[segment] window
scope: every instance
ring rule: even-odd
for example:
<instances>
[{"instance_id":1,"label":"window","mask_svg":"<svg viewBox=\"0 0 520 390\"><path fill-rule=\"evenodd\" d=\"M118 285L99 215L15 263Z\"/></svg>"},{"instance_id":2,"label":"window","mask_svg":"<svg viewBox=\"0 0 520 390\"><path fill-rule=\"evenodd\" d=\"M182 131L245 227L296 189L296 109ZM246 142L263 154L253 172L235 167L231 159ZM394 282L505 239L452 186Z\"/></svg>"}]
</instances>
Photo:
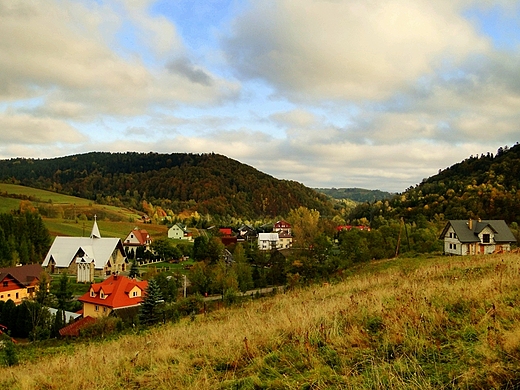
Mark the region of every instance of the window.
<instances>
[{"instance_id":1,"label":"window","mask_svg":"<svg viewBox=\"0 0 520 390\"><path fill-rule=\"evenodd\" d=\"M483 243L490 243L490 234L483 234L483 238L482 239Z\"/></svg>"},{"instance_id":2,"label":"window","mask_svg":"<svg viewBox=\"0 0 520 390\"><path fill-rule=\"evenodd\" d=\"M100 298L103 299L105 298L105 296L103 292L100 293Z\"/></svg>"},{"instance_id":3,"label":"window","mask_svg":"<svg viewBox=\"0 0 520 390\"><path fill-rule=\"evenodd\" d=\"M8 287L8 281L4 281L3 283L3 287Z\"/></svg>"},{"instance_id":4,"label":"window","mask_svg":"<svg viewBox=\"0 0 520 390\"><path fill-rule=\"evenodd\" d=\"M95 311L99 311L99 306L97 305L95 305Z\"/></svg>"},{"instance_id":5,"label":"window","mask_svg":"<svg viewBox=\"0 0 520 390\"><path fill-rule=\"evenodd\" d=\"M132 295L133 297L137 297L137 291L133 291Z\"/></svg>"},{"instance_id":6,"label":"window","mask_svg":"<svg viewBox=\"0 0 520 390\"><path fill-rule=\"evenodd\" d=\"M93 297L95 297L96 294L95 294L94 290L91 290L90 292L90 296Z\"/></svg>"},{"instance_id":7,"label":"window","mask_svg":"<svg viewBox=\"0 0 520 390\"><path fill-rule=\"evenodd\" d=\"M16 295L16 299L20 298L19 297L19 293L17 291Z\"/></svg>"},{"instance_id":8,"label":"window","mask_svg":"<svg viewBox=\"0 0 520 390\"><path fill-rule=\"evenodd\" d=\"M456 244L453 244L453 249L456 249Z\"/></svg>"}]
</instances>

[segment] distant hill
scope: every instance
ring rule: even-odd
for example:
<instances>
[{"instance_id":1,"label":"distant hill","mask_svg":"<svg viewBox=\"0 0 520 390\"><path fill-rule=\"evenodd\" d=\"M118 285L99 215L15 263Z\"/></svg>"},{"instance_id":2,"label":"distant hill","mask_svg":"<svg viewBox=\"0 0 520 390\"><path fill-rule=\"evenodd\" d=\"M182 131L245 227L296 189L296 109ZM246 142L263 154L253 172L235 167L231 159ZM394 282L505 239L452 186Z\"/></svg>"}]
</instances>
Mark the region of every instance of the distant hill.
<instances>
[{"instance_id":1,"label":"distant hill","mask_svg":"<svg viewBox=\"0 0 520 390\"><path fill-rule=\"evenodd\" d=\"M376 215L385 218L403 217L409 220L414 220L425 218L432 220L436 218L453 219L481 218L486 219L504 219L507 223L515 222L520 223L520 144L512 147L500 147L495 154L488 152L484 154L472 156L443 170L414 187L410 187L403 193L394 197L388 203L378 202L359 205L352 211L350 218L356 218L365 217L372 221Z\"/></svg>"},{"instance_id":2,"label":"distant hill","mask_svg":"<svg viewBox=\"0 0 520 390\"><path fill-rule=\"evenodd\" d=\"M396 194L377 190L372 190L357 188L316 188L315 190L322 193L327 195L337 200L348 199L358 202L372 202L384 199L388 199L394 196Z\"/></svg>"},{"instance_id":3,"label":"distant hill","mask_svg":"<svg viewBox=\"0 0 520 390\"><path fill-rule=\"evenodd\" d=\"M177 153L173 154L143 153L115 153L94 152L51 159L27 159L23 158L0 160L0 181L28 186L93 200L99 203L133 208L145 212L152 212L150 204L160 208L161 213L180 213L187 210L209 215L248 218L285 215L292 209L301 206L316 209L323 214L330 215L334 212L332 202L325 196L295 181L279 180L238 161L216 154L195 154Z\"/></svg>"}]
</instances>

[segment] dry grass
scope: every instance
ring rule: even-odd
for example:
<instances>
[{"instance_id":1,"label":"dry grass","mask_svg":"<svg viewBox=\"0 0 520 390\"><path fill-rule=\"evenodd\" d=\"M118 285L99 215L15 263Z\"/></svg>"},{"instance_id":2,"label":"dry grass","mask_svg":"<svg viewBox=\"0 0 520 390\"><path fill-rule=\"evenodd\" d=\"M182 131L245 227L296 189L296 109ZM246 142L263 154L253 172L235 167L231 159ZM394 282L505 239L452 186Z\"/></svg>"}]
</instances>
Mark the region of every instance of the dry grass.
<instances>
[{"instance_id":1,"label":"dry grass","mask_svg":"<svg viewBox=\"0 0 520 390\"><path fill-rule=\"evenodd\" d=\"M76 351L1 370L0 383L14 389L108 389L124 388L155 389L307 389L394 388L424 389L437 388L512 388L520 384L520 295L520 255L501 255L484 257L423 259L425 265L410 267L406 259L384 262L334 285L304 289L247 304L240 308L226 309L177 324L159 327L140 335L126 335L112 341L78 344Z\"/></svg>"}]
</instances>

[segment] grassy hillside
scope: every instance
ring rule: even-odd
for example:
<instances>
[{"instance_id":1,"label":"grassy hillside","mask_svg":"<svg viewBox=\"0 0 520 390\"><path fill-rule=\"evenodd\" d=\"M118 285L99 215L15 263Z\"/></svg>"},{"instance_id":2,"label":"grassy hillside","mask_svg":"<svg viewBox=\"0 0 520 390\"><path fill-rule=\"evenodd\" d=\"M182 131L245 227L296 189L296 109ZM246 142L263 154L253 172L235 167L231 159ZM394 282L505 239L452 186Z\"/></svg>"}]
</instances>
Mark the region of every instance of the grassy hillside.
<instances>
[{"instance_id":1,"label":"grassy hillside","mask_svg":"<svg viewBox=\"0 0 520 390\"><path fill-rule=\"evenodd\" d=\"M270 299L253 301L240 308L225 309L178 323L158 327L140 334L122 336L116 340L65 345L59 348L34 351L34 347L20 348L19 355L26 363L10 368L0 368L0 382L6 389L117 389L122 388L167 389L348 389L517 388L520 384L520 255L512 254L471 258L449 257L402 259L374 262L361 266L338 284L300 289Z\"/></svg>"},{"instance_id":2,"label":"grassy hillside","mask_svg":"<svg viewBox=\"0 0 520 390\"><path fill-rule=\"evenodd\" d=\"M13 210L19 210L21 201L27 202L25 207L32 207L40 211L43 216L43 220L51 235L80 236L91 234L93 216L97 215L99 228L103 236L125 238L134 227L138 226L149 231L152 236L166 236L167 227L163 225L142 224L140 216L134 210L108 205L100 205L90 200L19 185L0 183L0 205L0 213L7 213ZM48 215L56 216L58 217L49 217Z\"/></svg>"}]
</instances>

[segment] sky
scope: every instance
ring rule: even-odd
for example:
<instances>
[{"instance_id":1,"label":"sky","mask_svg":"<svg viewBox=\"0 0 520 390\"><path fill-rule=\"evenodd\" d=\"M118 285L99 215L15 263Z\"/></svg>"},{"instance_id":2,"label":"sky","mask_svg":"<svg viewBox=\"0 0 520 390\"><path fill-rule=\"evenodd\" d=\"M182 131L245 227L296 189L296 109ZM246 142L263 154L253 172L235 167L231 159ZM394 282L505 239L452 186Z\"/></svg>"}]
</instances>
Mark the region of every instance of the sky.
<instances>
[{"instance_id":1,"label":"sky","mask_svg":"<svg viewBox=\"0 0 520 390\"><path fill-rule=\"evenodd\" d=\"M62 0L1 0L0 5L0 158L52 158L94 151L180 153L219 153L280 179L295 180L309 187L355 187L401 192L443 169L472 156L496 152L499 147L512 146L520 140L520 0L182 0Z\"/></svg>"}]
</instances>

